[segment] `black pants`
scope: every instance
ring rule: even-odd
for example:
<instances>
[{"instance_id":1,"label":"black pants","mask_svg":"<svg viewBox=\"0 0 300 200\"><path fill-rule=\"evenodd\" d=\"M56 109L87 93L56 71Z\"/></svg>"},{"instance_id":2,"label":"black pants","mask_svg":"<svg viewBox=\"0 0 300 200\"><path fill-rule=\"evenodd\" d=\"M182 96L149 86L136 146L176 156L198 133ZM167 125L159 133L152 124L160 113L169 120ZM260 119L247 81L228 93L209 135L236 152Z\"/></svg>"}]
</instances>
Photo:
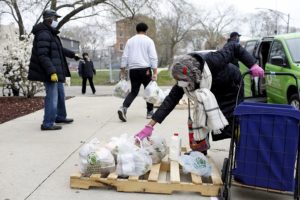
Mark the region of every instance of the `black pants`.
<instances>
[{"instance_id":1,"label":"black pants","mask_svg":"<svg viewBox=\"0 0 300 200\"><path fill-rule=\"evenodd\" d=\"M124 107L128 108L131 104L138 94L140 89L141 84L143 84L144 88L148 85L151 80L152 77L152 73L151 68L142 68L138 69L132 69L129 71L129 75L131 83L131 91L127 96L123 103L123 107ZM153 104L151 104L147 102L147 112L149 112L153 110Z\"/></svg>"},{"instance_id":2,"label":"black pants","mask_svg":"<svg viewBox=\"0 0 300 200\"><path fill-rule=\"evenodd\" d=\"M93 77L83 77L82 80L82 94L85 94L86 92L86 86L87 78L89 81L89 83L93 93L95 93L96 92L93 81Z\"/></svg>"}]
</instances>

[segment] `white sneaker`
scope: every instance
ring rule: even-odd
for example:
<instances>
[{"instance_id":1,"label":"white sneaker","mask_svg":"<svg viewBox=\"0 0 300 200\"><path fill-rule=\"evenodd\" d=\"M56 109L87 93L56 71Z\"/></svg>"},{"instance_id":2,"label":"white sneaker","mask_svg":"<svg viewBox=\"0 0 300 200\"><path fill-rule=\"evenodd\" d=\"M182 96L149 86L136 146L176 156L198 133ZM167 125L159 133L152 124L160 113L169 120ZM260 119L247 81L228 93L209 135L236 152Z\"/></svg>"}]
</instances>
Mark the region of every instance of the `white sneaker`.
<instances>
[{"instance_id":1,"label":"white sneaker","mask_svg":"<svg viewBox=\"0 0 300 200\"><path fill-rule=\"evenodd\" d=\"M126 122L127 121L126 114L127 109L126 108L122 106L123 107L120 107L118 111L119 119L124 122Z\"/></svg>"},{"instance_id":2,"label":"white sneaker","mask_svg":"<svg viewBox=\"0 0 300 200\"><path fill-rule=\"evenodd\" d=\"M146 119L151 119L153 114L153 110L149 112L147 112Z\"/></svg>"}]
</instances>

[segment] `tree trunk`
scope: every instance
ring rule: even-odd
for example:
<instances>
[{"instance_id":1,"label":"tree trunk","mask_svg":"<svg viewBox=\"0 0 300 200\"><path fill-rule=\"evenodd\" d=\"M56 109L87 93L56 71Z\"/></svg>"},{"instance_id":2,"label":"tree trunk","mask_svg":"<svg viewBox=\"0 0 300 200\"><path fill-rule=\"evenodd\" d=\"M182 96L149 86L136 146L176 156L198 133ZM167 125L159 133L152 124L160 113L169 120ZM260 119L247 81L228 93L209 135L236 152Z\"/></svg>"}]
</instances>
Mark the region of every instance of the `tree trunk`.
<instances>
[{"instance_id":1,"label":"tree trunk","mask_svg":"<svg viewBox=\"0 0 300 200\"><path fill-rule=\"evenodd\" d=\"M51 0L51 4L50 8L54 10L56 10L57 4L57 0Z\"/></svg>"},{"instance_id":2,"label":"tree trunk","mask_svg":"<svg viewBox=\"0 0 300 200\"><path fill-rule=\"evenodd\" d=\"M175 45L176 47L176 43L172 43L170 49L170 56L168 60L168 64L170 68L173 63L174 57L176 50Z\"/></svg>"},{"instance_id":3,"label":"tree trunk","mask_svg":"<svg viewBox=\"0 0 300 200\"><path fill-rule=\"evenodd\" d=\"M21 38L23 37L21 36L25 34L25 30L22 17L18 6L17 1L13 0L14 1L11 1L13 7L16 13L18 28L19 26L19 39L22 40L25 38Z\"/></svg>"}]
</instances>

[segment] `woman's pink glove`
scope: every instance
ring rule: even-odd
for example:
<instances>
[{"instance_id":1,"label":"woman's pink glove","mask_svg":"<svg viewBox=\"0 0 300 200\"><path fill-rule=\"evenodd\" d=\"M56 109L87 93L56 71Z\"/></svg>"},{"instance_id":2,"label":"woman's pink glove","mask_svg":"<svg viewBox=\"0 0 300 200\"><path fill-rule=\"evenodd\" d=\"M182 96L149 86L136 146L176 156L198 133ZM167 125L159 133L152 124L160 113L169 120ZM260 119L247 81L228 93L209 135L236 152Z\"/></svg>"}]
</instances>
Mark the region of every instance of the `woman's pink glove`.
<instances>
[{"instance_id":1,"label":"woman's pink glove","mask_svg":"<svg viewBox=\"0 0 300 200\"><path fill-rule=\"evenodd\" d=\"M140 140L142 140L146 137L150 137L152 134L152 132L154 128L152 126L148 125L146 125L140 132L135 135L135 137L136 137Z\"/></svg>"},{"instance_id":2,"label":"woman's pink glove","mask_svg":"<svg viewBox=\"0 0 300 200\"><path fill-rule=\"evenodd\" d=\"M251 74L253 77L264 77L264 71L259 65L255 64L250 68Z\"/></svg>"}]
</instances>

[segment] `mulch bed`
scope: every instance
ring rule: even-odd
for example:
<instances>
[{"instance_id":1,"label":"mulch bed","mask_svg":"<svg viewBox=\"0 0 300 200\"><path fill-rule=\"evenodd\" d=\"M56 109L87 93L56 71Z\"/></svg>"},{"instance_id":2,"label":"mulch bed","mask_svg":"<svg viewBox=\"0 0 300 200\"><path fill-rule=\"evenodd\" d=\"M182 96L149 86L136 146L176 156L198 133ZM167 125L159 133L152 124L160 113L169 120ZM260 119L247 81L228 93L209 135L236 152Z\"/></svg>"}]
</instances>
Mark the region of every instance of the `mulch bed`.
<instances>
[{"instance_id":1,"label":"mulch bed","mask_svg":"<svg viewBox=\"0 0 300 200\"><path fill-rule=\"evenodd\" d=\"M36 111L44 108L44 97L35 97L31 98L21 97L0 97L0 124L19 117L29 114ZM65 98L69 100L70 97Z\"/></svg>"},{"instance_id":2,"label":"mulch bed","mask_svg":"<svg viewBox=\"0 0 300 200\"><path fill-rule=\"evenodd\" d=\"M31 98L21 97L0 97L0 124L16 118L19 117L26 115L41 109L44 107L44 97L35 97Z\"/></svg>"}]
</instances>

